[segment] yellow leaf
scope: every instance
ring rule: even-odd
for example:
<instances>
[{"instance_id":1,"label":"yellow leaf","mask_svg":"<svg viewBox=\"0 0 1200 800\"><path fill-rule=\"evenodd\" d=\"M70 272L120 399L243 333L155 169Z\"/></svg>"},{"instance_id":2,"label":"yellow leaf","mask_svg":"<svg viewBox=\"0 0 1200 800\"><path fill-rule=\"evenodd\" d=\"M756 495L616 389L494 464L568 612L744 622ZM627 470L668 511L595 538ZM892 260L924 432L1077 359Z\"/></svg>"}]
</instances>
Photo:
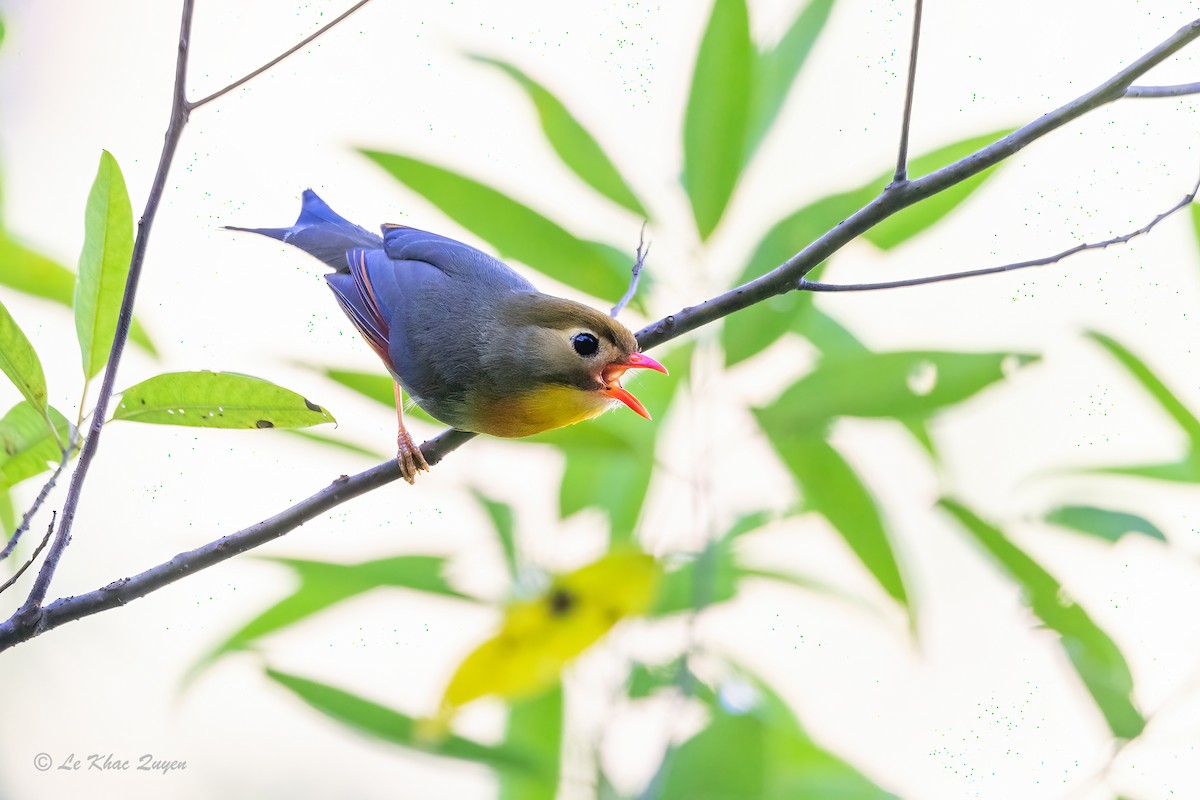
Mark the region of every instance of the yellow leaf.
<instances>
[{"instance_id":1,"label":"yellow leaf","mask_svg":"<svg viewBox=\"0 0 1200 800\"><path fill-rule=\"evenodd\" d=\"M572 573L556 577L549 589L539 598L510 604L498 634L480 645L464 659L449 682L442 700L441 718L448 720L457 708L480 697L496 695L506 699L531 695L555 683L565 664L603 637L608 630L624 617L645 612L653 601L660 570L653 558L637 551L614 552Z\"/></svg>"}]
</instances>

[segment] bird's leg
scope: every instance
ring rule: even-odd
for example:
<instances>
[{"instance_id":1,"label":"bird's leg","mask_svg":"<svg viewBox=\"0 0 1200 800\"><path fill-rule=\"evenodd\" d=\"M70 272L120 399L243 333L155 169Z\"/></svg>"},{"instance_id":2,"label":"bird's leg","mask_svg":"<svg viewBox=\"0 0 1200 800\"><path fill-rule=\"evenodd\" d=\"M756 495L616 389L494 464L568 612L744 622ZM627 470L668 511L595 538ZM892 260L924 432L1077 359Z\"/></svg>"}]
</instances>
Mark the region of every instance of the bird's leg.
<instances>
[{"instance_id":1,"label":"bird's leg","mask_svg":"<svg viewBox=\"0 0 1200 800\"><path fill-rule=\"evenodd\" d=\"M403 403L400 384L395 382L394 389L398 424L397 447L398 445L397 460L402 476L409 484L414 484L417 472L421 470L428 471L429 467L420 448L418 447L405 427L402 413Z\"/></svg>"}]
</instances>

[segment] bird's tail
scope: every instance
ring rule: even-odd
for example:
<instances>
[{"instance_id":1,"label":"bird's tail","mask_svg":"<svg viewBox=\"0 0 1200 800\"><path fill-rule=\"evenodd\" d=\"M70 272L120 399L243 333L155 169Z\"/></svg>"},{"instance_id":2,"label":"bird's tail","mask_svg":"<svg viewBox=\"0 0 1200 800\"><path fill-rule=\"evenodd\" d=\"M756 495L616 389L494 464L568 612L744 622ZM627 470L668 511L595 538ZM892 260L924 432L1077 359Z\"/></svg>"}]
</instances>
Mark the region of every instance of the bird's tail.
<instances>
[{"instance_id":1,"label":"bird's tail","mask_svg":"<svg viewBox=\"0 0 1200 800\"><path fill-rule=\"evenodd\" d=\"M378 249L383 247L383 238L348 221L335 212L311 189L303 191L301 212L295 224L286 228L249 228L225 225L226 230L251 232L267 236L297 247L337 270L343 272L348 272L347 251L355 248Z\"/></svg>"}]
</instances>

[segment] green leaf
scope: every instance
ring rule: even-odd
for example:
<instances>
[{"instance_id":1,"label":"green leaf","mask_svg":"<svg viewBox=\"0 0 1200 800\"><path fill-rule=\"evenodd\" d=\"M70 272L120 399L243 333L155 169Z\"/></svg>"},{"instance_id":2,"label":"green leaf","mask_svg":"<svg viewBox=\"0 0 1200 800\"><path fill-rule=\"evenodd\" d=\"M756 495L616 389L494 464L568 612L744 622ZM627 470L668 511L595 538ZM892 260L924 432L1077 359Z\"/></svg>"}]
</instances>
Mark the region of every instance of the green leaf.
<instances>
[{"instance_id":1,"label":"green leaf","mask_svg":"<svg viewBox=\"0 0 1200 800\"><path fill-rule=\"evenodd\" d=\"M586 183L601 194L643 218L649 218L648 214L625 180L594 138L575 118L558 98L515 66L500 60L482 56L472 56L476 61L496 67L514 79L533 101L547 139L564 164Z\"/></svg>"},{"instance_id":2,"label":"green leaf","mask_svg":"<svg viewBox=\"0 0 1200 800\"><path fill-rule=\"evenodd\" d=\"M512 507L508 504L490 498L480 490L471 488L472 494L488 515L501 546L511 581L516 582L519 576L519 568L515 536L514 515Z\"/></svg>"},{"instance_id":3,"label":"green leaf","mask_svg":"<svg viewBox=\"0 0 1200 800\"><path fill-rule=\"evenodd\" d=\"M748 114L748 132L743 160L743 166L749 161L776 118L796 77L806 61L829 16L834 0L811 0L774 48L758 54L754 70L755 79L750 94L750 108Z\"/></svg>"},{"instance_id":4,"label":"green leaf","mask_svg":"<svg viewBox=\"0 0 1200 800\"><path fill-rule=\"evenodd\" d=\"M739 286L778 267L875 198L894 175L889 170L858 188L824 197L781 219L765 235L735 282ZM795 291L754 305L728 317L724 322L722 339L727 365L733 365L760 352L791 329L804 328L803 318L812 308L812 293ZM893 215L865 233L863 237L881 247L892 247L919 233L941 219L975 190L993 171L987 171ZM959 142L912 160L910 167L915 174L936 170L1004 135L1009 131L1000 131ZM814 269L808 276L814 279L817 273Z\"/></svg>"},{"instance_id":5,"label":"green leaf","mask_svg":"<svg viewBox=\"0 0 1200 800\"><path fill-rule=\"evenodd\" d=\"M956 208L993 175L997 167L994 166L900 211L884 220L863 234L863 238L884 250L891 249L931 227ZM908 167L910 177L921 177L957 161L1011 133L1015 129L1009 128L960 141L910 160ZM894 170L888 170L870 185L881 188L894 178Z\"/></svg>"},{"instance_id":6,"label":"green leaf","mask_svg":"<svg viewBox=\"0 0 1200 800\"><path fill-rule=\"evenodd\" d=\"M1141 734L1146 721L1132 702L1133 680L1124 656L1106 633L1094 623L1084 610L1069 597L1055 578L1007 538L1001 530L984 521L972 511L955 501L943 498L939 504L952 515L1022 588L1032 611L1046 626L1059 634L1065 651L1105 718L1112 733L1119 738L1131 739Z\"/></svg>"},{"instance_id":7,"label":"green leaf","mask_svg":"<svg viewBox=\"0 0 1200 800\"><path fill-rule=\"evenodd\" d=\"M792 800L796 798L820 798L824 800L899 800L896 796L880 787L844 760L821 747L804 733L781 700L759 683L759 689L766 697L766 723L769 727L766 739L766 775L767 789L762 800Z\"/></svg>"},{"instance_id":8,"label":"green leaf","mask_svg":"<svg viewBox=\"0 0 1200 800\"><path fill-rule=\"evenodd\" d=\"M217 645L193 665L187 677L188 682L221 656L246 649L265 636L296 624L334 605L374 589L385 587L405 588L460 599L472 599L450 587L442 575L446 562L444 558L432 556L400 556L351 564L343 564L295 559L266 559L289 567L301 582L297 589L263 611Z\"/></svg>"},{"instance_id":9,"label":"green leaf","mask_svg":"<svg viewBox=\"0 0 1200 800\"><path fill-rule=\"evenodd\" d=\"M1128 349L1114 339L1098 332L1092 331L1087 335L1100 344L1116 358L1159 403L1166 412L1173 418L1190 440L1192 451L1200 449L1200 422L1188 409L1150 369L1147 365Z\"/></svg>"},{"instance_id":10,"label":"green leaf","mask_svg":"<svg viewBox=\"0 0 1200 800\"><path fill-rule=\"evenodd\" d=\"M1200 483L1200 461L1195 453L1191 453L1181 461L1161 464L1139 465L1091 468L1082 471L1104 474L1121 475L1159 480L1190 483Z\"/></svg>"},{"instance_id":11,"label":"green leaf","mask_svg":"<svg viewBox=\"0 0 1200 800\"><path fill-rule=\"evenodd\" d=\"M5 26L2 18L0 18L0 45L2 45L5 37Z\"/></svg>"},{"instance_id":12,"label":"green leaf","mask_svg":"<svg viewBox=\"0 0 1200 800\"><path fill-rule=\"evenodd\" d=\"M722 693L710 702L711 720L701 732L681 745L667 765L667 773L660 796L664 800L795 800L800 797L827 800L896 800L895 796L883 790L842 759L820 747L805 734L783 702L760 681L749 682L742 693L754 697L750 708L727 708Z\"/></svg>"},{"instance_id":13,"label":"green leaf","mask_svg":"<svg viewBox=\"0 0 1200 800\"><path fill-rule=\"evenodd\" d=\"M504 770L499 773L499 800L552 800L556 797L563 743L563 692L560 684L537 696L510 704L506 734L502 746L530 758L532 769L520 771Z\"/></svg>"},{"instance_id":14,"label":"green leaf","mask_svg":"<svg viewBox=\"0 0 1200 800\"><path fill-rule=\"evenodd\" d=\"M727 541L712 544L715 551L707 556L709 561L705 561L703 555L690 557L682 566L666 572L661 577L655 602L647 614L650 618L676 613L690 612L699 608L726 602L735 596L738 588L739 570L733 560Z\"/></svg>"},{"instance_id":15,"label":"green leaf","mask_svg":"<svg viewBox=\"0 0 1200 800\"><path fill-rule=\"evenodd\" d=\"M658 430L678 387L687 381L694 345L675 347L660 359L671 369L671 375L638 375L627 385L656 418L652 423L624 408L617 408L599 418L530 438L530 441L555 445L566 457L566 468L560 487L559 503L560 515L564 518L588 508L598 508L608 516L614 542L629 541L636 527L653 472Z\"/></svg>"},{"instance_id":16,"label":"green leaf","mask_svg":"<svg viewBox=\"0 0 1200 800\"><path fill-rule=\"evenodd\" d=\"M9 410L0 421L0 484L11 487L21 481L45 472L61 461L63 452L58 442L68 443L72 426L55 408L49 407L49 416L54 426L53 431L47 426L44 417L45 412L37 409L26 401L22 401Z\"/></svg>"},{"instance_id":17,"label":"green leaf","mask_svg":"<svg viewBox=\"0 0 1200 800\"><path fill-rule=\"evenodd\" d=\"M736 578L739 582L744 579L761 579L790 586L838 600L858 610L879 616L879 609L865 599L818 578L774 569L738 564L736 568Z\"/></svg>"},{"instance_id":18,"label":"green leaf","mask_svg":"<svg viewBox=\"0 0 1200 800\"><path fill-rule=\"evenodd\" d=\"M736 539L746 534L758 530L779 517L776 513L763 510L745 514L737 519L730 527L721 538L731 540Z\"/></svg>"},{"instance_id":19,"label":"green leaf","mask_svg":"<svg viewBox=\"0 0 1200 800\"><path fill-rule=\"evenodd\" d=\"M297 394L260 378L234 373L200 372L163 373L125 389L112 419L195 427L238 429L303 427L335 421L330 412Z\"/></svg>"},{"instance_id":20,"label":"green leaf","mask_svg":"<svg viewBox=\"0 0 1200 800\"><path fill-rule=\"evenodd\" d=\"M0 485L0 533L2 533L5 543L11 537L17 526L15 509L13 503L11 492L7 486Z\"/></svg>"},{"instance_id":21,"label":"green leaf","mask_svg":"<svg viewBox=\"0 0 1200 800\"><path fill-rule=\"evenodd\" d=\"M493 188L448 170L400 155L368 150L360 151L411 189L422 195L457 223L488 243L504 258L514 259L558 281L598 298L614 301L622 296L629 282L633 258L608 245L578 238L551 220Z\"/></svg>"},{"instance_id":22,"label":"green leaf","mask_svg":"<svg viewBox=\"0 0 1200 800\"><path fill-rule=\"evenodd\" d=\"M499 770L530 771L531 761L527 754L505 745L492 746L454 735L438 739L422 735L419 721L410 716L332 686L291 674L268 668L265 674L321 713L358 732L385 742L440 756L480 763Z\"/></svg>"},{"instance_id":23,"label":"green leaf","mask_svg":"<svg viewBox=\"0 0 1200 800\"><path fill-rule=\"evenodd\" d=\"M817 436L805 436L792 423L793 408L782 402L769 407L755 410L760 426L802 490L807 508L822 514L838 532L887 593L899 603L908 607L909 599L896 557L875 499L847 461L829 444Z\"/></svg>"},{"instance_id":24,"label":"green leaf","mask_svg":"<svg viewBox=\"0 0 1200 800\"><path fill-rule=\"evenodd\" d=\"M755 53L750 37L748 13L744 0L715 0L698 54L685 115L683 139L684 163L684 182L701 239L707 239L720 221L739 178L747 144L747 115L749 111Z\"/></svg>"},{"instance_id":25,"label":"green leaf","mask_svg":"<svg viewBox=\"0 0 1200 800\"><path fill-rule=\"evenodd\" d=\"M133 224L131 207L124 180L117 162L108 151L103 151L98 172L88 197L85 218L85 234L74 298L76 328L81 349L84 377L90 380L106 365L116 330L118 314L124 293L133 249Z\"/></svg>"},{"instance_id":26,"label":"green leaf","mask_svg":"<svg viewBox=\"0 0 1200 800\"><path fill-rule=\"evenodd\" d=\"M803 336L827 358L841 357L846 355L864 356L872 352L835 319L826 314L814 305L810 304L805 313L795 317L795 332ZM938 456L934 442L924 419L916 416L899 420L902 424L929 455L936 460Z\"/></svg>"},{"instance_id":27,"label":"green leaf","mask_svg":"<svg viewBox=\"0 0 1200 800\"><path fill-rule=\"evenodd\" d=\"M32 345L4 305L0 302L0 368L10 379L30 404L44 415L48 426L52 426L46 411L48 397L45 377L41 363Z\"/></svg>"},{"instance_id":28,"label":"green leaf","mask_svg":"<svg viewBox=\"0 0 1200 800\"><path fill-rule=\"evenodd\" d=\"M651 665L640 662L633 663L626 681L626 695L632 699L643 699L663 690L672 689L678 686L682 675L680 671L686 667L679 658L667 663Z\"/></svg>"},{"instance_id":29,"label":"green leaf","mask_svg":"<svg viewBox=\"0 0 1200 800\"><path fill-rule=\"evenodd\" d=\"M815 306L810 306L805 313L796 318L794 330L805 338L826 358L867 355L872 352L838 321Z\"/></svg>"},{"instance_id":30,"label":"green leaf","mask_svg":"<svg viewBox=\"0 0 1200 800\"><path fill-rule=\"evenodd\" d=\"M717 711L705 729L681 745L671 757L660 797L664 800L754 800L765 797L767 764L766 753L768 730L762 721L751 715L733 715Z\"/></svg>"},{"instance_id":31,"label":"green leaf","mask_svg":"<svg viewBox=\"0 0 1200 800\"><path fill-rule=\"evenodd\" d=\"M53 301L69 308L73 306L76 281L76 275L64 266L30 249L10 238L4 231L0 230L0 284L29 295ZM132 321L129 339L152 355L157 355L157 350L145 330L136 318Z\"/></svg>"},{"instance_id":32,"label":"green leaf","mask_svg":"<svg viewBox=\"0 0 1200 800\"><path fill-rule=\"evenodd\" d=\"M1128 533L1140 533L1154 539L1165 542L1166 538L1162 531L1152 523L1139 515L1089 506L1062 506L1047 512L1044 518L1048 522L1092 535L1110 542L1115 542Z\"/></svg>"},{"instance_id":33,"label":"green leaf","mask_svg":"<svg viewBox=\"0 0 1200 800\"><path fill-rule=\"evenodd\" d=\"M348 440L300 429L284 429L288 434L319 444L359 455L374 461L382 461L394 457L383 453L357 444Z\"/></svg>"},{"instance_id":34,"label":"green leaf","mask_svg":"<svg viewBox=\"0 0 1200 800\"><path fill-rule=\"evenodd\" d=\"M391 409L395 409L394 382L390 375L374 372L370 373L311 365L303 365L358 393ZM407 403L404 411L406 418L410 416L435 425L443 425L414 403Z\"/></svg>"},{"instance_id":35,"label":"green leaf","mask_svg":"<svg viewBox=\"0 0 1200 800\"><path fill-rule=\"evenodd\" d=\"M961 402L1005 377L1006 364L1024 365L1038 360L1035 355L1002 353L964 353L929 351L897 351L884 353L868 353L822 359L814 369L787 389L771 407L777 425L786 426L792 435L819 435L833 419L841 416L902 419L927 417L934 412Z\"/></svg>"},{"instance_id":36,"label":"green leaf","mask_svg":"<svg viewBox=\"0 0 1200 800\"><path fill-rule=\"evenodd\" d=\"M1200 243L1200 203L1193 202L1190 206L1190 212L1193 225L1193 230L1195 234L1198 246Z\"/></svg>"},{"instance_id":37,"label":"green leaf","mask_svg":"<svg viewBox=\"0 0 1200 800\"><path fill-rule=\"evenodd\" d=\"M799 252L870 200L873 195L854 192L828 196L808 205L776 223L761 240L734 285L741 285L777 267ZM731 366L760 352L797 325L802 316L812 308L812 293L798 291L775 296L740 311L726 318L723 323L722 340L727 365Z\"/></svg>"},{"instance_id":38,"label":"green leaf","mask_svg":"<svg viewBox=\"0 0 1200 800\"><path fill-rule=\"evenodd\" d=\"M394 380L388 375L380 373L370 373L332 368L312 367L338 383L364 396L390 408L395 408L394 389Z\"/></svg>"},{"instance_id":39,"label":"green leaf","mask_svg":"<svg viewBox=\"0 0 1200 800\"><path fill-rule=\"evenodd\" d=\"M29 295L55 301L67 307L72 307L76 276L69 269L13 240L4 232L0 230L0 284Z\"/></svg>"}]
</instances>

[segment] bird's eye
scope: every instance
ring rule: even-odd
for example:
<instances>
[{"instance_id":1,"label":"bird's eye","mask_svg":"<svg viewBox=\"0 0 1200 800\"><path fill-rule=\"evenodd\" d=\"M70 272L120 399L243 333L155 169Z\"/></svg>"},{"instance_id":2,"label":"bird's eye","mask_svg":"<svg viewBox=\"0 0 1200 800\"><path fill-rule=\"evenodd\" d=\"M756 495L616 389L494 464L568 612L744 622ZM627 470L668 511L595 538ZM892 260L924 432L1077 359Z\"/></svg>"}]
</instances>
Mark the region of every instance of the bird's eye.
<instances>
[{"instance_id":1,"label":"bird's eye","mask_svg":"<svg viewBox=\"0 0 1200 800\"><path fill-rule=\"evenodd\" d=\"M577 354L584 357L589 357L595 355L598 350L599 344L597 337L593 333L583 332L574 336L571 340L573 347Z\"/></svg>"}]
</instances>

